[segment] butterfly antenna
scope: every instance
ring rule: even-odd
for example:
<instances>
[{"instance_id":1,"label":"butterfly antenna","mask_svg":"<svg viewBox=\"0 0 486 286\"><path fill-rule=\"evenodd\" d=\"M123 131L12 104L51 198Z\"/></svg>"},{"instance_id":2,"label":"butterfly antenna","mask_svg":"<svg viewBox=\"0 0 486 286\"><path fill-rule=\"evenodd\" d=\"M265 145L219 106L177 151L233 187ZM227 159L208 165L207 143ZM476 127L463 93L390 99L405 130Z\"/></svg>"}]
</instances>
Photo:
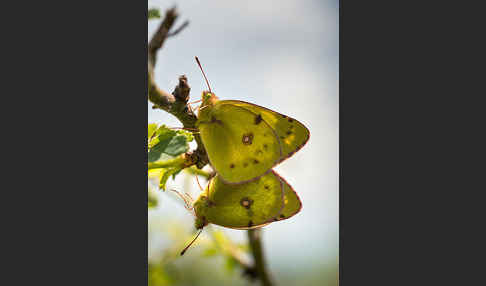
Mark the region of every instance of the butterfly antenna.
<instances>
[{"instance_id":1,"label":"butterfly antenna","mask_svg":"<svg viewBox=\"0 0 486 286\"><path fill-rule=\"evenodd\" d=\"M208 84L209 92L212 93L208 80L203 70L199 60L197 56L195 58L197 62L197 63L199 66L205 79L207 86Z\"/></svg>"},{"instance_id":2,"label":"butterfly antenna","mask_svg":"<svg viewBox=\"0 0 486 286\"><path fill-rule=\"evenodd\" d=\"M184 254L193 243L194 243L201 233L203 229L201 228L195 238L182 250L180 254L181 256L184 255Z\"/></svg>"},{"instance_id":3,"label":"butterfly antenna","mask_svg":"<svg viewBox=\"0 0 486 286\"><path fill-rule=\"evenodd\" d=\"M202 101L202 99L201 99L191 102L186 103L189 105L190 104L194 104Z\"/></svg>"},{"instance_id":4,"label":"butterfly antenna","mask_svg":"<svg viewBox=\"0 0 486 286\"><path fill-rule=\"evenodd\" d=\"M185 192L185 196L191 201L195 201L194 200L189 193Z\"/></svg>"},{"instance_id":5,"label":"butterfly antenna","mask_svg":"<svg viewBox=\"0 0 486 286\"><path fill-rule=\"evenodd\" d=\"M194 209L193 208L191 204L185 196L177 191L173 189L170 190L174 192L184 201L185 205L185 208L190 211L190 210Z\"/></svg>"},{"instance_id":6,"label":"butterfly antenna","mask_svg":"<svg viewBox=\"0 0 486 286\"><path fill-rule=\"evenodd\" d=\"M203 191L203 189L198 179L198 175L195 175L197 183L201 191L202 193Z\"/></svg>"}]
</instances>

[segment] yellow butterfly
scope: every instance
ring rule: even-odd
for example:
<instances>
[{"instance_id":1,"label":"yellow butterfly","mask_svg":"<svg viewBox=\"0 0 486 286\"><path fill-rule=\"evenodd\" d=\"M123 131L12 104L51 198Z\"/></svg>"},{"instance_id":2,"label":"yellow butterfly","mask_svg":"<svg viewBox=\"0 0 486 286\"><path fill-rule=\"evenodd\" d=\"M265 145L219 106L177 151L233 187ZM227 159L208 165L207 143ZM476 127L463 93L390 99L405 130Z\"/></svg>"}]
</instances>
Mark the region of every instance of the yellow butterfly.
<instances>
[{"instance_id":1,"label":"yellow butterfly","mask_svg":"<svg viewBox=\"0 0 486 286\"><path fill-rule=\"evenodd\" d=\"M201 102L198 111L198 120L196 124L209 159L212 166L226 183L237 184L252 181L266 174L275 166L302 148L309 138L310 132L303 124L296 120L287 116L263 107L247 102L235 100L219 100L217 96L212 92L203 70L203 74L210 91L203 92ZM195 57L200 67L199 60Z\"/></svg>"},{"instance_id":2,"label":"yellow butterfly","mask_svg":"<svg viewBox=\"0 0 486 286\"><path fill-rule=\"evenodd\" d=\"M250 229L262 227L273 222L287 219L298 213L302 207L301 201L291 186L273 170L259 178L250 182L239 184L238 185L225 183L218 174L211 179L205 189L193 203L190 203L190 197L186 197L173 190L185 201L187 209L192 210L196 218L195 223L195 228L201 230L194 239L181 253L181 256L198 237L204 227L210 223L221 226L236 229Z\"/></svg>"},{"instance_id":3,"label":"yellow butterfly","mask_svg":"<svg viewBox=\"0 0 486 286\"><path fill-rule=\"evenodd\" d=\"M256 180L246 183L236 185L225 183L218 174L209 182L206 188L199 196L193 204L196 220L195 225L196 229L200 229L209 223L236 229L246 229L262 227L272 222L289 218L300 211L302 204L296 193L290 185L281 177L273 170Z\"/></svg>"}]
</instances>

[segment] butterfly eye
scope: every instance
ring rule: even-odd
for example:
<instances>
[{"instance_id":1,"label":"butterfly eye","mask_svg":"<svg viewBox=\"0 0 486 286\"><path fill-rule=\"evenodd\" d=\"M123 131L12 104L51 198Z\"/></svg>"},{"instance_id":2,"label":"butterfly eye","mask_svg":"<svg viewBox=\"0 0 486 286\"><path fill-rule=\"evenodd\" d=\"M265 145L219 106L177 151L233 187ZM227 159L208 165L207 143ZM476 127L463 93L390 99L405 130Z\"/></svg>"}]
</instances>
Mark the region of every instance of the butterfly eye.
<instances>
[{"instance_id":1,"label":"butterfly eye","mask_svg":"<svg viewBox=\"0 0 486 286\"><path fill-rule=\"evenodd\" d=\"M202 95L203 99L203 100L207 100L211 97L211 93L209 92L203 92L203 97Z\"/></svg>"}]
</instances>

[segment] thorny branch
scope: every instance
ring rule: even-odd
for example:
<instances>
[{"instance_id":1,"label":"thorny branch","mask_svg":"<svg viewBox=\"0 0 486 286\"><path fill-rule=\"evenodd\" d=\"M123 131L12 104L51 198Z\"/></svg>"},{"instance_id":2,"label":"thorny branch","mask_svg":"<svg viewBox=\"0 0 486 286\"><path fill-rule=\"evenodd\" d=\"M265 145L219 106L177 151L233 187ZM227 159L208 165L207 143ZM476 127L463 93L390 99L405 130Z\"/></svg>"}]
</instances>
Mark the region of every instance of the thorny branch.
<instances>
[{"instance_id":1,"label":"thorny branch","mask_svg":"<svg viewBox=\"0 0 486 286\"><path fill-rule=\"evenodd\" d=\"M157 58L157 53L163 46L166 39L176 35L189 25L189 21L185 22L178 28L171 32L171 30L178 16L175 7L166 11L165 17L148 44L148 99L154 104L153 108L161 109L175 116L183 125L186 129L195 129L197 117L187 103L189 99L190 87L187 82L187 77L183 75L179 77L179 83L171 94L159 88L155 82L154 77L154 69ZM244 269L243 273L253 280L258 278L262 283L263 286L271 286L272 283L266 270L261 239L261 229L252 229L248 231L248 237L254 262L250 264L243 260L238 255L234 255L235 259L240 265ZM192 165L195 165L200 169L209 163L208 157L201 140L200 134L193 134L197 144L197 149L192 153L185 154L191 158Z\"/></svg>"}]
</instances>

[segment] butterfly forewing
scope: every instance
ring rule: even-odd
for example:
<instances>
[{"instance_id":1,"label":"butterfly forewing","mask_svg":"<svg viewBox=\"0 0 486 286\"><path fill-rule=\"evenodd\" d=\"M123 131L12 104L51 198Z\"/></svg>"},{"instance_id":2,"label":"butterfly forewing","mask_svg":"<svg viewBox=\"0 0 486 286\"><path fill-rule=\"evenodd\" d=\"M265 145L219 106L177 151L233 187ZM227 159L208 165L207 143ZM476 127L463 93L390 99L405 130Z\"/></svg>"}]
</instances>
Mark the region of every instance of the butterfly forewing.
<instances>
[{"instance_id":1,"label":"butterfly forewing","mask_svg":"<svg viewBox=\"0 0 486 286\"><path fill-rule=\"evenodd\" d=\"M280 162L291 156L305 145L309 138L310 132L302 123L292 118L269 109L248 102L233 100L222 100L217 103L224 105L238 106L246 109L258 116L260 115L263 120L273 129L281 143L282 149L282 158L278 161Z\"/></svg>"},{"instance_id":2,"label":"butterfly forewing","mask_svg":"<svg viewBox=\"0 0 486 286\"><path fill-rule=\"evenodd\" d=\"M224 101L218 101L211 110L205 121L199 121L198 124L199 131L211 164L215 170L222 178L226 183L241 183L253 180L263 175L271 169L282 157L282 147L275 131L262 117L245 108L230 104L218 104Z\"/></svg>"}]
</instances>

